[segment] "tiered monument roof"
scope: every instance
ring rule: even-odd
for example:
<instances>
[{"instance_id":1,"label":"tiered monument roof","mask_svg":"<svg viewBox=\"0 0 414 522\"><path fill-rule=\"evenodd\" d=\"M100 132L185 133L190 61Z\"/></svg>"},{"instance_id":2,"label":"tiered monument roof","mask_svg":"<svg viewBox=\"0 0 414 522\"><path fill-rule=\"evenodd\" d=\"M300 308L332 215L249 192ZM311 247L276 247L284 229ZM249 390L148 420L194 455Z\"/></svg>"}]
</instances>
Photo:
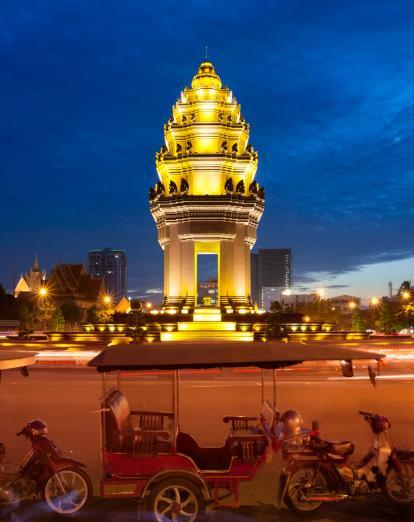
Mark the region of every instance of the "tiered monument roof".
<instances>
[{"instance_id":1,"label":"tiered monument roof","mask_svg":"<svg viewBox=\"0 0 414 522\"><path fill-rule=\"evenodd\" d=\"M164 127L165 144L156 155L156 166L160 181L155 190L166 195L185 194L198 196L234 193L241 195L249 195L252 190L257 192L258 186L251 187L257 169L258 154L249 143L249 126L241 114L240 106L228 87L224 87L211 62L206 61L201 64L191 83L191 88L185 87L172 110L172 116Z\"/></svg>"}]
</instances>

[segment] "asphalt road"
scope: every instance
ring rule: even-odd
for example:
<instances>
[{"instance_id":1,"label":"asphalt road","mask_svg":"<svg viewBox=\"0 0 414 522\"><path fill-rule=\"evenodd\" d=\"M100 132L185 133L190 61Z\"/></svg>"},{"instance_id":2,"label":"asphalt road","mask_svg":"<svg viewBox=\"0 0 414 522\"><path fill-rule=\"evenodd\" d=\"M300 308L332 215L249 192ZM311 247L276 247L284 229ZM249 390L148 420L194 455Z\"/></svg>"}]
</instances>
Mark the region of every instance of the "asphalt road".
<instances>
[{"instance_id":1,"label":"asphalt road","mask_svg":"<svg viewBox=\"0 0 414 522\"><path fill-rule=\"evenodd\" d=\"M40 418L48 422L50 435L61 449L72 452L73 457L86 463L97 494L100 471L98 398L102 392L100 378L94 371L84 368L34 368L27 380L14 371L6 374L0 387L0 439L7 445L9 463L18 463L28 449L27 441L15 438L15 434L29 419ZM319 420L323 437L331 439L350 439L358 446L354 458L359 458L367 451L372 438L368 427L357 413L359 409L383 413L391 419L393 441L402 448L414 447L414 373L409 369L388 368L380 377L377 388L373 388L364 374L357 374L356 379L345 379L335 370L316 371L278 370L277 403L280 411L293 407L301 412L307 425L315 419ZM220 445L226 437L228 426L221 421L225 414L257 415L260 409L260 385L257 373L245 371L212 372L192 372L181 378L181 429L192 434L201 445ZM219 522L236 521L292 521L298 518L285 510L279 511L274 506L278 470L284 464L277 454L272 464L266 466L253 482L244 484L242 490L242 508L235 511L209 514L207 519ZM324 521L375 521L414 520L414 513L407 511L400 512L383 500L374 500L364 504L343 503L332 506L305 520ZM168 376L146 374L139 381L135 377L124 382L123 388L129 398L132 409L171 410L170 380ZM138 508L135 502L127 501L117 502L95 498L90 506L75 520L84 521L127 521L138 520ZM48 514L43 505L39 504L14 516L14 521L57 520L55 516ZM266 394L270 399L271 387L270 381L266 387Z\"/></svg>"}]
</instances>

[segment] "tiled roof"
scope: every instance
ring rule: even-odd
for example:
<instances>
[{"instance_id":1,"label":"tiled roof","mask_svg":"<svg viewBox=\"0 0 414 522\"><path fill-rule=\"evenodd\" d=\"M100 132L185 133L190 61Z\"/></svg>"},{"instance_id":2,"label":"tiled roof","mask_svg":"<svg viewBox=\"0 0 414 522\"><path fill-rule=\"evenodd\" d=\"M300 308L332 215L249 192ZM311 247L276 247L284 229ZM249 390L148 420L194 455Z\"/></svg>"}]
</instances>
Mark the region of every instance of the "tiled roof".
<instances>
[{"instance_id":1,"label":"tiled roof","mask_svg":"<svg viewBox=\"0 0 414 522\"><path fill-rule=\"evenodd\" d=\"M91 277L83 268L83 264L58 264L53 268L48 281L48 286L50 286L52 294L57 297L63 297L93 301L96 301L104 291L104 284L103 279Z\"/></svg>"}]
</instances>

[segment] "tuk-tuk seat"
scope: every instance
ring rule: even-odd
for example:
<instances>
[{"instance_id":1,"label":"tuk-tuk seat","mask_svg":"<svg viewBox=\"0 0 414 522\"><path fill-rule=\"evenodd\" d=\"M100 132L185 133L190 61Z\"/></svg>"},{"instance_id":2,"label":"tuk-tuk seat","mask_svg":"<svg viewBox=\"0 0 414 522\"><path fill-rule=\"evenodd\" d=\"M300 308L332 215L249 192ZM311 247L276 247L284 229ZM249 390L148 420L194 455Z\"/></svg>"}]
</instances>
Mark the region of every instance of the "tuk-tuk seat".
<instances>
[{"instance_id":1,"label":"tuk-tuk seat","mask_svg":"<svg viewBox=\"0 0 414 522\"><path fill-rule=\"evenodd\" d=\"M227 416L229 415L223 417L223 423L231 423L231 431L238 431L243 430L251 431L257 434L257 424L258 418L251 416Z\"/></svg>"},{"instance_id":2,"label":"tuk-tuk seat","mask_svg":"<svg viewBox=\"0 0 414 522\"><path fill-rule=\"evenodd\" d=\"M270 436L272 431L274 420L274 408L272 402L266 399L263 403L259 417L247 416L227 416L223 417L223 422L231 424L230 436L244 436L250 434L254 435L263 433Z\"/></svg>"},{"instance_id":3,"label":"tuk-tuk seat","mask_svg":"<svg viewBox=\"0 0 414 522\"><path fill-rule=\"evenodd\" d=\"M200 447L191 435L183 432L179 432L176 440L177 452L186 455L192 459L200 470L228 470L231 464L232 454L231 442L228 438L225 445L221 447Z\"/></svg>"},{"instance_id":4,"label":"tuk-tuk seat","mask_svg":"<svg viewBox=\"0 0 414 522\"><path fill-rule=\"evenodd\" d=\"M130 410L129 404L124 394L118 390L114 389L109 391L104 400L105 424L105 438L107 448L113 451L130 451L139 452L139 448L140 444L146 447L151 444L160 446L160 451L169 451L171 448L171 429L167 422L163 423L165 418L170 419L172 414L161 412ZM169 439L169 442L164 442Z\"/></svg>"}]
</instances>

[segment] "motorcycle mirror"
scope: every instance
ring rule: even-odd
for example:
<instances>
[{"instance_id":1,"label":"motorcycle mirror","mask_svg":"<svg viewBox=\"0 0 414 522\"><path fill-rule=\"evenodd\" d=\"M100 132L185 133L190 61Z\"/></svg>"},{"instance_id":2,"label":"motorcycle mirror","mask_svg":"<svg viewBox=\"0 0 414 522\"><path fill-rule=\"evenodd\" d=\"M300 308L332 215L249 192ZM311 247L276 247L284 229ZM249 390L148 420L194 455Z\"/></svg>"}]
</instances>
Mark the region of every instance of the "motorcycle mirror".
<instances>
[{"instance_id":1,"label":"motorcycle mirror","mask_svg":"<svg viewBox=\"0 0 414 522\"><path fill-rule=\"evenodd\" d=\"M354 375L352 363L352 360L342 360L341 363L341 367L342 373L344 377L353 377Z\"/></svg>"},{"instance_id":2,"label":"motorcycle mirror","mask_svg":"<svg viewBox=\"0 0 414 522\"><path fill-rule=\"evenodd\" d=\"M315 420L313 421L312 422L312 431L318 431L319 429L319 422Z\"/></svg>"},{"instance_id":3,"label":"motorcycle mirror","mask_svg":"<svg viewBox=\"0 0 414 522\"><path fill-rule=\"evenodd\" d=\"M377 386L376 378L377 376L376 374L370 365L368 367L368 374L372 385L375 387Z\"/></svg>"}]
</instances>

